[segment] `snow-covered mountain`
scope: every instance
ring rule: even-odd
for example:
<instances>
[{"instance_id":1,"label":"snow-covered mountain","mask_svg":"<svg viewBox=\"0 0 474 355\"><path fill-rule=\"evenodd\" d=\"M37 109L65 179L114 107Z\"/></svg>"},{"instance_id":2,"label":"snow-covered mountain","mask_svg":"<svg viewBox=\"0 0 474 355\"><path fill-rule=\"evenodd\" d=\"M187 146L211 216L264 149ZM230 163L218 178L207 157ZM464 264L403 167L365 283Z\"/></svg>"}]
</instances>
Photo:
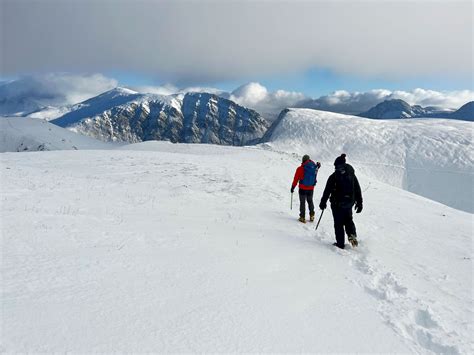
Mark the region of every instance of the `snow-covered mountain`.
<instances>
[{"instance_id":1,"label":"snow-covered mountain","mask_svg":"<svg viewBox=\"0 0 474 355\"><path fill-rule=\"evenodd\" d=\"M33 151L56 150L98 149L104 149L111 148L111 145L86 136L75 133L43 120L24 117L0 117L0 152L16 152Z\"/></svg>"},{"instance_id":2,"label":"snow-covered mountain","mask_svg":"<svg viewBox=\"0 0 474 355\"><path fill-rule=\"evenodd\" d=\"M432 117L435 115L446 115L451 112L445 112L439 110L441 109L434 107L426 107L424 108L418 105L414 105L412 106L403 100L399 99L393 99L391 100L386 100L378 104L367 111L359 114L358 116L369 118L382 119L395 119L404 118L427 117Z\"/></svg>"},{"instance_id":3,"label":"snow-covered mountain","mask_svg":"<svg viewBox=\"0 0 474 355\"><path fill-rule=\"evenodd\" d=\"M264 118L254 111L241 106L231 101L210 93L193 93L165 96L149 94L141 94L128 89L116 88L72 107L68 113L51 122L79 133L105 141L138 142L150 140L167 140L173 142L200 143L209 143L227 145L242 145L251 143L260 139L266 131L268 124Z\"/></svg>"},{"instance_id":4,"label":"snow-covered mountain","mask_svg":"<svg viewBox=\"0 0 474 355\"><path fill-rule=\"evenodd\" d=\"M330 116L324 126L294 123L289 132L295 137L290 152L269 150L269 146L239 147L145 142L114 150L37 152L28 154L0 153L1 183L2 260L0 267L2 278L2 353L22 353L364 353L468 354L473 352L472 261L472 215L380 182L361 173L361 161L353 161L354 149L348 154L348 162L354 165L363 190L364 211L354 216L360 243L357 249L338 250L331 245L335 238L330 210L323 214L319 228L297 222L297 209L290 210L289 185L302 156L290 153L311 133L349 128ZM385 150L362 144L368 164L376 149L388 167L392 163L390 151L399 149L403 141L390 140L379 125ZM334 150L322 162L315 193L318 202L338 150ZM454 184L448 184L443 188L453 194L459 193ZM308 151L315 159L321 158L321 149ZM284 139L276 129L274 138ZM353 135L365 132L365 125Z\"/></svg>"},{"instance_id":5,"label":"snow-covered mountain","mask_svg":"<svg viewBox=\"0 0 474 355\"><path fill-rule=\"evenodd\" d=\"M309 154L316 159L332 161L338 154L346 153L357 169L366 175L394 186L399 187L453 207L470 212L474 212L473 196L474 174L474 159L472 153L472 136L473 124L469 122L443 119L377 120L307 109L290 109L284 111L264 136L263 141L274 149L301 154Z\"/></svg>"},{"instance_id":6,"label":"snow-covered mountain","mask_svg":"<svg viewBox=\"0 0 474 355\"><path fill-rule=\"evenodd\" d=\"M418 105L410 105L405 101L398 99L391 100L386 100L373 107L366 112L357 115L361 117L380 119L416 118L438 118L455 119L469 121L474 121L474 102L472 101L467 103L457 110L444 110L438 107L422 107Z\"/></svg>"},{"instance_id":7,"label":"snow-covered mountain","mask_svg":"<svg viewBox=\"0 0 474 355\"><path fill-rule=\"evenodd\" d=\"M474 101L472 101L467 103L457 110L456 111L449 114L448 118L457 119L461 120L474 121Z\"/></svg>"}]
</instances>

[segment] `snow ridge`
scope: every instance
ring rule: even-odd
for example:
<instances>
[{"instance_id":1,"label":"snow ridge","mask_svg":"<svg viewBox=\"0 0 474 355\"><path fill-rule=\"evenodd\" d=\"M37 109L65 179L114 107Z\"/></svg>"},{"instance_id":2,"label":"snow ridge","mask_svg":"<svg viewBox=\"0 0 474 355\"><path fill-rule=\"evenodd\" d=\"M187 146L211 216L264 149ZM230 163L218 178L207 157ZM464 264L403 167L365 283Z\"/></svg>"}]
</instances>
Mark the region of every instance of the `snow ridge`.
<instances>
[{"instance_id":1,"label":"snow ridge","mask_svg":"<svg viewBox=\"0 0 474 355\"><path fill-rule=\"evenodd\" d=\"M97 149L111 149L113 146L86 136L75 133L47 122L43 120L26 117L2 117L0 120L0 152L16 152L37 151L60 150Z\"/></svg>"},{"instance_id":2,"label":"snow ridge","mask_svg":"<svg viewBox=\"0 0 474 355\"><path fill-rule=\"evenodd\" d=\"M335 157L344 152L363 174L462 210L474 213L474 198L472 188L474 180L474 158L472 154L472 122L439 119L381 120L373 120L365 118L308 109L286 109L263 138L264 144L279 151L297 152L299 155L308 154L319 160L334 161Z\"/></svg>"}]
</instances>

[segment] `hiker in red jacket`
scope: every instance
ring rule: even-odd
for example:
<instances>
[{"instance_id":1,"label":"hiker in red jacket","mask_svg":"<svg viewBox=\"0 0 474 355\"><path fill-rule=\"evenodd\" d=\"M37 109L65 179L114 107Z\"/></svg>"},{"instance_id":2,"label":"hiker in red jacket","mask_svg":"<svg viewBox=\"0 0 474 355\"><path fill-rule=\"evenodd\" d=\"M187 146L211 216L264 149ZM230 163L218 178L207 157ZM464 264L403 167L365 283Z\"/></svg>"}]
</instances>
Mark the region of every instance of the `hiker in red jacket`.
<instances>
[{"instance_id":1,"label":"hiker in red jacket","mask_svg":"<svg viewBox=\"0 0 474 355\"><path fill-rule=\"evenodd\" d=\"M306 224L305 213L305 209L306 201L308 202L309 210L310 221L313 222L315 213L314 209L313 196L314 186L316 185L317 179L316 179L318 171L321 165L319 162L315 163L312 161L308 155L304 155L302 159L302 164L296 170L291 188L291 193L293 193L296 186L299 182L300 215L299 221Z\"/></svg>"}]
</instances>

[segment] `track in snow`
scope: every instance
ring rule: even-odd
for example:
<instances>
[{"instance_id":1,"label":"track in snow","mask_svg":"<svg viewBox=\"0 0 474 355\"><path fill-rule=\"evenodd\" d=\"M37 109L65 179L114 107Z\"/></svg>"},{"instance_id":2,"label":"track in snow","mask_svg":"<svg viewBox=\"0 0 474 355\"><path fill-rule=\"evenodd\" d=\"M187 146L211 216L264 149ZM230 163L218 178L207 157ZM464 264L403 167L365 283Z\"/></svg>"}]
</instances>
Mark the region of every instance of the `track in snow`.
<instances>
[{"instance_id":1,"label":"track in snow","mask_svg":"<svg viewBox=\"0 0 474 355\"><path fill-rule=\"evenodd\" d=\"M3 302L5 328L3 346L5 351L179 351L296 352L321 351L334 352L445 351L465 353L471 350L472 313L469 281L472 274L469 260L472 252L461 246L470 240L470 215L360 176L366 202L363 213L355 217L361 241L360 249L342 251L332 248L332 218L327 211L316 234L313 224L301 225L296 220L297 211L289 211L289 184L300 158L259 149L149 143L130 147L139 151L51 152L2 155L2 186L3 254L2 273L5 287ZM324 161L315 196L319 197L332 165ZM436 230L439 236L430 236L429 230ZM391 201L390 209L385 209L387 199ZM341 332L345 342L337 341Z\"/></svg>"}]
</instances>

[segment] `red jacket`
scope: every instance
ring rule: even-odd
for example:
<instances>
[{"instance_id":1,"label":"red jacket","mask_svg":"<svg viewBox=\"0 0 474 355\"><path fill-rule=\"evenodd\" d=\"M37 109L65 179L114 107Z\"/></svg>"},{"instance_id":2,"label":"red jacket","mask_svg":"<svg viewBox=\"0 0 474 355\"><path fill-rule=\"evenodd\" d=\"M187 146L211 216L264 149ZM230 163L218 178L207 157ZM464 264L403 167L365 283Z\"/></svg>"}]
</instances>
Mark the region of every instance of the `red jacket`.
<instances>
[{"instance_id":1,"label":"red jacket","mask_svg":"<svg viewBox=\"0 0 474 355\"><path fill-rule=\"evenodd\" d=\"M303 180L304 176L304 165L310 162L312 160L307 160L306 162L301 164L296 170L293 181L292 186L293 188L296 187L296 186L300 180ZM299 185L299 189L304 190L314 190L314 186L309 186L305 185L300 182Z\"/></svg>"}]
</instances>

